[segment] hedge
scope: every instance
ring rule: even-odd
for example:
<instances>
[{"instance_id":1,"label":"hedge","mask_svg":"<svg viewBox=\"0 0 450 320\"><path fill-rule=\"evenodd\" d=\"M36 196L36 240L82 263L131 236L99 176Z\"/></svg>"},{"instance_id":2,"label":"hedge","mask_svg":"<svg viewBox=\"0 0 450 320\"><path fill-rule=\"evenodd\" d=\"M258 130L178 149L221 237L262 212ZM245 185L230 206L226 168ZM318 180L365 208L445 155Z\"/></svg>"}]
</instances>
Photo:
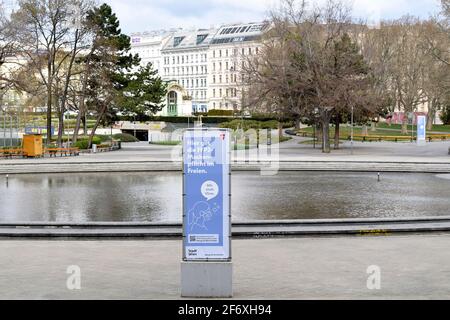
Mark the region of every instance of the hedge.
<instances>
[{"instance_id":1,"label":"hedge","mask_svg":"<svg viewBox=\"0 0 450 320\"><path fill-rule=\"evenodd\" d=\"M113 138L116 140L121 140L119 141L127 143L130 142L139 142L139 139L130 134L124 133L120 133L122 134L117 134L113 135Z\"/></svg>"},{"instance_id":2,"label":"hedge","mask_svg":"<svg viewBox=\"0 0 450 320\"><path fill-rule=\"evenodd\" d=\"M278 129L279 123L278 121L274 120L267 121L245 120L236 120L238 119L223 123L219 124L221 128L227 128L235 130L239 129L238 128L246 130L253 129L274 129L272 130ZM283 127L284 128L288 128L293 126L293 123L289 122L284 122L286 123L282 123Z\"/></svg>"},{"instance_id":3,"label":"hedge","mask_svg":"<svg viewBox=\"0 0 450 320\"><path fill-rule=\"evenodd\" d=\"M87 138L79 138L75 144L73 144L73 147L76 147L82 150L84 150L88 149L88 145L89 139ZM98 136L94 136L92 143L92 144L96 144L98 145L102 144L102 139Z\"/></svg>"}]
</instances>

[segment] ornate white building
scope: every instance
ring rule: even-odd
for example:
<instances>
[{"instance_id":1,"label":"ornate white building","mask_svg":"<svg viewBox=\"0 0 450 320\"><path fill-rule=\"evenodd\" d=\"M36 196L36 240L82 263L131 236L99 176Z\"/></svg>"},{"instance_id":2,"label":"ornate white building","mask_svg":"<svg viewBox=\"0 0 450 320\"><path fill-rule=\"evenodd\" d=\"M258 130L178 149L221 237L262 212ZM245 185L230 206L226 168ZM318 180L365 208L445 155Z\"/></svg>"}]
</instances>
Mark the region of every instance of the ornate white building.
<instances>
[{"instance_id":1,"label":"ornate white building","mask_svg":"<svg viewBox=\"0 0 450 320\"><path fill-rule=\"evenodd\" d=\"M163 62L163 69L161 71L162 78L167 81L175 82L185 90L185 95L182 97L183 101L191 101L192 105L190 113L201 112L206 112L208 109L208 54L209 46L217 30L215 29L199 29L190 31L180 31L173 34L171 38L162 50ZM168 105L167 115L179 115L177 107L169 102ZM169 98L172 93L169 91Z\"/></svg>"},{"instance_id":2,"label":"ornate white building","mask_svg":"<svg viewBox=\"0 0 450 320\"><path fill-rule=\"evenodd\" d=\"M191 115L196 112L206 112L213 109L237 110L241 109L242 77L240 71L243 58L249 55L258 54L262 33L268 28L266 23L248 23L246 24L225 25L219 28L187 30L179 30L161 31L132 35L132 52L141 55L143 65L151 62L158 71L163 80L170 84L165 108L158 114L166 116L174 116Z\"/></svg>"}]
</instances>

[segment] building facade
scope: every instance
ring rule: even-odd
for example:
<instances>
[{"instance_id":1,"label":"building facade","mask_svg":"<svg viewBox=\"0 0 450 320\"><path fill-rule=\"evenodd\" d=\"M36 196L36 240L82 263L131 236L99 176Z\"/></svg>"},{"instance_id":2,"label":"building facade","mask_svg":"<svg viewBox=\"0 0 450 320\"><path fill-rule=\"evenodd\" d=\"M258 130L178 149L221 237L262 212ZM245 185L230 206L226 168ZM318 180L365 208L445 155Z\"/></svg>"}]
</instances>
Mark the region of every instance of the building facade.
<instances>
[{"instance_id":1,"label":"building facade","mask_svg":"<svg viewBox=\"0 0 450 320\"><path fill-rule=\"evenodd\" d=\"M133 54L137 54L140 56L142 65L147 65L148 63L152 63L154 69L161 73L162 63L162 54L161 52L168 42L170 40L171 36L176 30L165 31L164 29L160 31L137 33L132 35L131 38L132 47L131 52Z\"/></svg>"},{"instance_id":2,"label":"building facade","mask_svg":"<svg viewBox=\"0 0 450 320\"><path fill-rule=\"evenodd\" d=\"M162 79L169 83L169 89L164 108L159 114L165 116L174 116L191 115L197 112L207 112L212 109L231 110L239 110L242 105L242 83L241 64L248 55L258 54L262 34L267 28L267 24L263 23L242 24L226 25L218 28L187 30L179 30L162 31L132 35L132 52L140 55L144 64L151 62L157 70Z\"/></svg>"},{"instance_id":3,"label":"building facade","mask_svg":"<svg viewBox=\"0 0 450 320\"><path fill-rule=\"evenodd\" d=\"M184 103L191 102L191 108L189 111L189 115L196 112L208 112L208 52L210 44L217 30L215 29L199 29L190 31L181 31L174 33L162 51L163 67L161 71L162 79L170 83L177 83L184 91L182 99ZM173 116L180 115L180 111L177 106L171 103L176 100L174 97L175 92L168 91L168 95L167 110L162 110L165 115ZM181 115L187 115L183 113Z\"/></svg>"},{"instance_id":4,"label":"building facade","mask_svg":"<svg viewBox=\"0 0 450 320\"><path fill-rule=\"evenodd\" d=\"M242 83L242 67L249 55L250 56L259 54L261 47L261 40L263 32L268 28L268 24L264 23L251 23L247 24L238 24L221 26L211 43L208 56L209 80L208 94L209 100L209 109L233 110L236 111L240 110L242 106L242 95L245 89Z\"/></svg>"}]
</instances>

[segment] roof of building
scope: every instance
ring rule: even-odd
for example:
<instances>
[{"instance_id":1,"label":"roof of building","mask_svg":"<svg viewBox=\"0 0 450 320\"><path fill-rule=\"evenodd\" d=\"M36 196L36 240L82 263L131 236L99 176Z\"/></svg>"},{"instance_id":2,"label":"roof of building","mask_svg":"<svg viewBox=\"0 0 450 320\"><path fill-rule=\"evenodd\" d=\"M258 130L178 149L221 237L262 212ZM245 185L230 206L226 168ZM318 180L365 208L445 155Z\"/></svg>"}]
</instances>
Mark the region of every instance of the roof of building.
<instances>
[{"instance_id":1,"label":"roof of building","mask_svg":"<svg viewBox=\"0 0 450 320\"><path fill-rule=\"evenodd\" d=\"M200 47L204 47L209 45L213 39L218 29L199 29L191 31L180 31L173 34L170 40L162 50L175 50L191 48Z\"/></svg>"},{"instance_id":2,"label":"roof of building","mask_svg":"<svg viewBox=\"0 0 450 320\"><path fill-rule=\"evenodd\" d=\"M137 46L156 41L161 41L161 38L168 39L167 43L163 46L163 50L176 50L198 48L204 47L213 44L218 44L242 42L253 41L258 40L261 36L269 27L269 23L265 22L259 22L255 23L241 23L224 25L219 28L199 29L186 30L180 29L160 30L131 34L132 45Z\"/></svg>"},{"instance_id":3,"label":"roof of building","mask_svg":"<svg viewBox=\"0 0 450 320\"><path fill-rule=\"evenodd\" d=\"M267 30L269 26L269 24L265 22L260 22L258 23L253 23L237 24L225 25L220 28L214 38L211 44L219 44L241 42L254 41L259 39L263 33L263 32Z\"/></svg>"}]
</instances>

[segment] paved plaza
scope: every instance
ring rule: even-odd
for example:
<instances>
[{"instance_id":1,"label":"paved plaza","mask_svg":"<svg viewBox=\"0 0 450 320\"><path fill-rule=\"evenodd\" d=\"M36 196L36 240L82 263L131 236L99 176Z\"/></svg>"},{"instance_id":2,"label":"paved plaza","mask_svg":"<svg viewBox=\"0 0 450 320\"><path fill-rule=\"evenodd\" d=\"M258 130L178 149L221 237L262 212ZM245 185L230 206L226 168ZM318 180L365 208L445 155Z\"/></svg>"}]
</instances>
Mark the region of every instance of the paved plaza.
<instances>
[{"instance_id":1,"label":"paved plaza","mask_svg":"<svg viewBox=\"0 0 450 320\"><path fill-rule=\"evenodd\" d=\"M440 141L429 143L423 146L408 142L354 142L353 155L350 142L345 142L341 145L340 150L332 150L332 154L323 154L318 146L314 150L312 145L298 143L307 140L312 140L299 137L295 137L290 141L282 143L279 148L279 160L284 161L370 161L427 162L446 162L450 163L450 155L448 154L450 146L450 141ZM139 142L137 143L124 143L122 150L112 152L92 154L82 154L78 157L62 157L39 159L0 159L0 164L18 164L63 163L105 162L154 161L181 161L181 146L172 147L168 146L151 145L146 142ZM251 152L250 155L255 156L256 152Z\"/></svg>"},{"instance_id":2,"label":"paved plaza","mask_svg":"<svg viewBox=\"0 0 450 320\"><path fill-rule=\"evenodd\" d=\"M450 299L450 234L380 237L375 236L238 240L233 242L234 284L234 298L241 299ZM0 241L0 299L178 299L180 295L180 275L181 241ZM66 284L68 277L67 268L74 265L81 269L81 290L68 290ZM381 272L381 290L368 290L367 283L369 266L378 266Z\"/></svg>"}]
</instances>

